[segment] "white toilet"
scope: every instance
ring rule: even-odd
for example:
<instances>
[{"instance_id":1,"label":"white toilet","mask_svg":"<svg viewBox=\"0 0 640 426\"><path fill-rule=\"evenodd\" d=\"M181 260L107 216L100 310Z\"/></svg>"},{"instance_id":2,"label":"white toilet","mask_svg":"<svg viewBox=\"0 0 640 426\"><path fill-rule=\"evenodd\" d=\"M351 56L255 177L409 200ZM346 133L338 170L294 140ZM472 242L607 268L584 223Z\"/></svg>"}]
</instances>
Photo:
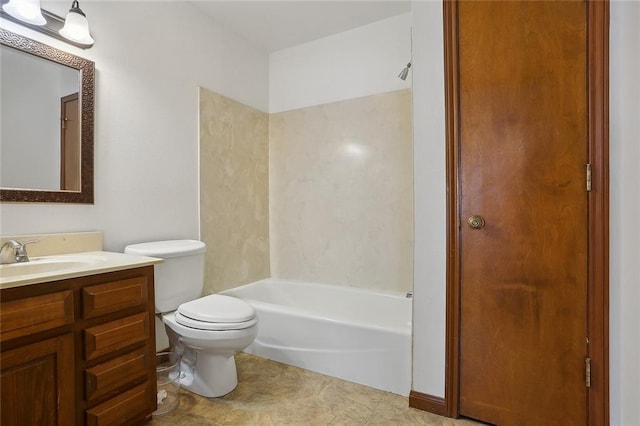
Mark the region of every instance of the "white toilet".
<instances>
[{"instance_id":1,"label":"white toilet","mask_svg":"<svg viewBox=\"0 0 640 426\"><path fill-rule=\"evenodd\" d=\"M181 381L181 387L206 397L219 397L227 394L237 387L237 374L234 355L249 345L256 338L258 321L253 307L241 299L217 294L201 297L204 280L204 254L207 246L202 242L194 240L171 240L130 245L125 248L125 253L161 258L165 261L155 267L155 311L161 314L170 342L171 350L182 353L184 377Z\"/></svg>"}]
</instances>

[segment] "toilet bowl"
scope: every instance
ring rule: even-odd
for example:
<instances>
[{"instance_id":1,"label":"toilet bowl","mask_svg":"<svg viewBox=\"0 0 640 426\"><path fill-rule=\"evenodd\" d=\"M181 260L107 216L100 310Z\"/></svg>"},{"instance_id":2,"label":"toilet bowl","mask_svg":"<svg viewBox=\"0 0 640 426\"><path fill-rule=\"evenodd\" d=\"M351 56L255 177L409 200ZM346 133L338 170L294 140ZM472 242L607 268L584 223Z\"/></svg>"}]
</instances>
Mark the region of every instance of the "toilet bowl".
<instances>
[{"instance_id":1,"label":"toilet bowl","mask_svg":"<svg viewBox=\"0 0 640 426\"><path fill-rule=\"evenodd\" d=\"M172 349L182 354L184 377L181 381L181 387L206 397L218 397L230 393L237 385L237 373L234 355L249 345L257 336L257 319L252 307L242 300L222 295L210 295L182 305L176 311L162 316ZM221 307L226 307L229 315L225 317L217 316L215 321L199 319L208 316L208 312L214 312ZM245 320L246 315L232 315L233 307L238 307L245 311L251 310L251 316ZM198 309L193 309L193 302L198 302ZM185 316L183 310L192 316Z\"/></svg>"},{"instance_id":2,"label":"toilet bowl","mask_svg":"<svg viewBox=\"0 0 640 426\"><path fill-rule=\"evenodd\" d=\"M200 297L203 285L204 253L206 247L203 242L192 240L174 240L130 245L125 248L125 253L164 258L164 262L155 268L155 287L156 311L163 321L169 340L171 351L181 353L183 377L180 384L183 388L206 397L219 397L227 394L237 387L237 373L234 355L248 346L256 338L258 322L255 311L251 305L241 299L217 294Z\"/></svg>"}]
</instances>

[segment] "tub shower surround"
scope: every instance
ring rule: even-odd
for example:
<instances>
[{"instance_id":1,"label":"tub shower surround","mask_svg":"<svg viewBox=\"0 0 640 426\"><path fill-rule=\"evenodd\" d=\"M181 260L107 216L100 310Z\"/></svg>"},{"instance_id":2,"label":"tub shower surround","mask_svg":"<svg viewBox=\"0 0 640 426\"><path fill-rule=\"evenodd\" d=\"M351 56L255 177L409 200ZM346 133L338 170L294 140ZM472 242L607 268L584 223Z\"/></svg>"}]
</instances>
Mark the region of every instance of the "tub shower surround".
<instances>
[{"instance_id":1,"label":"tub shower surround","mask_svg":"<svg viewBox=\"0 0 640 426\"><path fill-rule=\"evenodd\" d=\"M413 247L411 91L406 89L268 115L202 88L200 92L200 169L201 237L208 245L205 272L205 293L212 293L271 276L280 278L393 291L406 292L412 289Z\"/></svg>"},{"instance_id":2,"label":"tub shower surround","mask_svg":"<svg viewBox=\"0 0 640 426\"><path fill-rule=\"evenodd\" d=\"M411 91L407 89L273 114L269 123L269 174L271 270L273 277L323 283L405 292L412 289L413 247L413 192L411 105Z\"/></svg>"},{"instance_id":3,"label":"tub shower surround","mask_svg":"<svg viewBox=\"0 0 640 426\"><path fill-rule=\"evenodd\" d=\"M268 148L268 134L269 118L267 114L202 88L199 95L200 109L200 200L201 239L208 244L205 262L205 283L204 294L215 293L237 285L269 277L269 259Z\"/></svg>"}]
</instances>

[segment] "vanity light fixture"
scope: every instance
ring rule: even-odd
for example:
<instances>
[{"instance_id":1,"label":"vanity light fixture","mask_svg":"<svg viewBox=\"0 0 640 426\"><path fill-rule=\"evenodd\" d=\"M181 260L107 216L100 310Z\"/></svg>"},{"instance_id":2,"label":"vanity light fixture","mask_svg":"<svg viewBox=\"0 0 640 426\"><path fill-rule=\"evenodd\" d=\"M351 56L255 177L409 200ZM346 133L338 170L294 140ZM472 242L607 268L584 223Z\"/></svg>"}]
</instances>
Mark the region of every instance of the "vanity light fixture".
<instances>
[{"instance_id":1,"label":"vanity light fixture","mask_svg":"<svg viewBox=\"0 0 640 426\"><path fill-rule=\"evenodd\" d=\"M84 12L80 9L78 0L74 0L72 4L71 8L66 16L64 27L58 32L65 38L80 44L89 46L93 45L94 41L90 34L88 21Z\"/></svg>"},{"instance_id":2,"label":"vanity light fixture","mask_svg":"<svg viewBox=\"0 0 640 426\"><path fill-rule=\"evenodd\" d=\"M2 8L6 13L20 21L33 25L44 25L46 21L41 12L40 4L40 0L11 0L2 6Z\"/></svg>"},{"instance_id":3,"label":"vanity light fixture","mask_svg":"<svg viewBox=\"0 0 640 426\"><path fill-rule=\"evenodd\" d=\"M78 0L74 0L68 13L65 19L46 10L40 8L40 0L0 0L3 4L0 10L0 16L31 29L45 34L81 48L85 49L90 47L95 43L89 31L89 25L85 13L80 9Z\"/></svg>"}]
</instances>

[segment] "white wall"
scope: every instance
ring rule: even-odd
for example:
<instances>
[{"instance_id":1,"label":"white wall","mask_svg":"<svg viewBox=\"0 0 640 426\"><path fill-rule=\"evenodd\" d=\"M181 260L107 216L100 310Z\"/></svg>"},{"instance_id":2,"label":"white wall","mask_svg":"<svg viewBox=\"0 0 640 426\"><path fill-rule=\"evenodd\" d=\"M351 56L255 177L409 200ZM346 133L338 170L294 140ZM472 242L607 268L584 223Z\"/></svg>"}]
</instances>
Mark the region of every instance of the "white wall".
<instances>
[{"instance_id":1,"label":"white wall","mask_svg":"<svg viewBox=\"0 0 640 426\"><path fill-rule=\"evenodd\" d=\"M611 224L610 247L610 353L611 425L640 425L640 406L637 399L640 394L640 332L638 326L640 322L640 265L637 248L640 235L636 220L640 215L640 173L638 167L640 160L640 126L638 118L640 113L640 31L637 24L640 20L640 1L612 1L611 6L610 75L610 145L611 195L610 204ZM414 64L414 140L415 186L415 239L413 385L414 390L436 396L444 396L445 266L445 189L444 144L442 26L441 3L413 2Z\"/></svg>"},{"instance_id":2,"label":"white wall","mask_svg":"<svg viewBox=\"0 0 640 426\"><path fill-rule=\"evenodd\" d=\"M640 251L638 247L640 240L640 228L637 223L640 212L640 103L640 1L611 1L610 51L610 359L611 425L640 426L640 404L638 404L640 392L640 311L638 307L640 300Z\"/></svg>"},{"instance_id":3,"label":"white wall","mask_svg":"<svg viewBox=\"0 0 640 426\"><path fill-rule=\"evenodd\" d=\"M403 89L411 87L411 75L404 81L396 77L411 59L410 30L412 14L406 13L348 31L300 45L274 52L270 56L269 95L269 112L274 113Z\"/></svg>"},{"instance_id":4,"label":"white wall","mask_svg":"<svg viewBox=\"0 0 640 426\"><path fill-rule=\"evenodd\" d=\"M263 111L268 109L268 56L256 50L238 37L219 28L187 2L92 2L82 3L96 41L92 49L82 50L4 20L0 24L4 28L96 62L95 149L95 205L17 204L0 203L0 234L14 234L104 230L105 249L119 251L128 243L162 238L199 238L198 201L198 85ZM70 6L68 2L43 2L43 8L63 16Z\"/></svg>"},{"instance_id":5,"label":"white wall","mask_svg":"<svg viewBox=\"0 0 640 426\"><path fill-rule=\"evenodd\" d=\"M413 390L435 396L444 397L446 278L446 209L444 86L443 32L442 3L413 1L413 65L414 165L414 259L413 336Z\"/></svg>"}]
</instances>

